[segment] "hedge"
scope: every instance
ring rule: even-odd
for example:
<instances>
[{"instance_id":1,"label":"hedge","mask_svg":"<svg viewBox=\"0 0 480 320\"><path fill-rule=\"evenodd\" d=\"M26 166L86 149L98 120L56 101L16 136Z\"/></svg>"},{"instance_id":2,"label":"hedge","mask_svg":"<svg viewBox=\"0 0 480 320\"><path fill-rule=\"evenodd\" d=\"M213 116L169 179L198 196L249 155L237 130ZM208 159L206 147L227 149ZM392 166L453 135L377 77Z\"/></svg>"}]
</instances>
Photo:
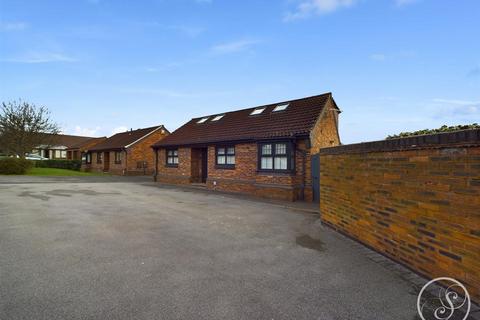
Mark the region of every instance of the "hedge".
<instances>
[{"instance_id":1,"label":"hedge","mask_svg":"<svg viewBox=\"0 0 480 320\"><path fill-rule=\"evenodd\" d=\"M30 169L33 165L32 161L24 159L17 158L11 157L7 157L9 158L1 158L0 161L0 174L21 175L26 173L28 169Z\"/></svg>"},{"instance_id":2,"label":"hedge","mask_svg":"<svg viewBox=\"0 0 480 320\"><path fill-rule=\"evenodd\" d=\"M71 170L80 171L81 165L82 164L81 160L39 160L35 161L35 167L48 168L53 168L66 169Z\"/></svg>"}]
</instances>

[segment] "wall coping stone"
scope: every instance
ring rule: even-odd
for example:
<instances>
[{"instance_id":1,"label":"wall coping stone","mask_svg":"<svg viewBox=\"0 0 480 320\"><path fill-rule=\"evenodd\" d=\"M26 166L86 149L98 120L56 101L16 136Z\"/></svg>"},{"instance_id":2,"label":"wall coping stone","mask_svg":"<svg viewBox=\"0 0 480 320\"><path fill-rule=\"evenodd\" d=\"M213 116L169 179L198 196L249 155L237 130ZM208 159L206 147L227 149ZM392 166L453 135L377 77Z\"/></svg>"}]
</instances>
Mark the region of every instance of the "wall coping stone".
<instances>
[{"instance_id":1,"label":"wall coping stone","mask_svg":"<svg viewBox=\"0 0 480 320\"><path fill-rule=\"evenodd\" d=\"M470 129L466 130L463 130L451 132L431 134L400 138L367 142L358 143L325 148L320 149L320 155L329 155L353 153L364 153L377 152L396 151L422 149L433 148L466 147L476 146L480 145L480 129Z\"/></svg>"}]
</instances>

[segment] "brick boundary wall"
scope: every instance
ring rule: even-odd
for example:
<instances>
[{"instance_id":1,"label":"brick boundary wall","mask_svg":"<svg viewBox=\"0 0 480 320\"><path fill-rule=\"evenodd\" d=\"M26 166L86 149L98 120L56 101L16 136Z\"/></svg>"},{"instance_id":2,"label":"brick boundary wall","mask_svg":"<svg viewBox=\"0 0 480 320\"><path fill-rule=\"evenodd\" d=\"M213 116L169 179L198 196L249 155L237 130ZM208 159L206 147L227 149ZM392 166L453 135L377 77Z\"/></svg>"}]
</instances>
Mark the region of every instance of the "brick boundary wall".
<instances>
[{"instance_id":1,"label":"brick boundary wall","mask_svg":"<svg viewBox=\"0 0 480 320\"><path fill-rule=\"evenodd\" d=\"M323 223L359 241L417 272L430 278L445 276L454 278L465 284L474 301L480 302L480 129L363 143L322 149L320 153L320 210Z\"/></svg>"}]
</instances>

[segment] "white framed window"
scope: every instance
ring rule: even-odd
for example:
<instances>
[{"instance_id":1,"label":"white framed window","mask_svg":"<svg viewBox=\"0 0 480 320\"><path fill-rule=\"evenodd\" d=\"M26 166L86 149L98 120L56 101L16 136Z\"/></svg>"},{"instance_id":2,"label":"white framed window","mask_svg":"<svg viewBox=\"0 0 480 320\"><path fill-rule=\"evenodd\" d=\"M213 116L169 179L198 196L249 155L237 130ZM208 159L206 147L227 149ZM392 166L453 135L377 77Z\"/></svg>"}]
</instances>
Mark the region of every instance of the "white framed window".
<instances>
[{"instance_id":1,"label":"white framed window","mask_svg":"<svg viewBox=\"0 0 480 320\"><path fill-rule=\"evenodd\" d=\"M167 149L167 166L178 166L178 149Z\"/></svg>"},{"instance_id":2,"label":"white framed window","mask_svg":"<svg viewBox=\"0 0 480 320\"><path fill-rule=\"evenodd\" d=\"M293 169L292 147L290 142L271 142L266 143L259 143L259 170L272 171L285 171Z\"/></svg>"},{"instance_id":3,"label":"white framed window","mask_svg":"<svg viewBox=\"0 0 480 320\"><path fill-rule=\"evenodd\" d=\"M253 110L250 114L251 115L258 115L262 113L263 113L266 108L267 107L263 107L261 108L257 108Z\"/></svg>"},{"instance_id":4,"label":"white framed window","mask_svg":"<svg viewBox=\"0 0 480 320\"><path fill-rule=\"evenodd\" d=\"M211 121L213 121L211 122L217 121L221 119L226 115L224 114L220 115L215 116Z\"/></svg>"},{"instance_id":5,"label":"white framed window","mask_svg":"<svg viewBox=\"0 0 480 320\"><path fill-rule=\"evenodd\" d=\"M115 151L114 158L115 156L114 162L115 160L115 164L121 164L122 160L122 152L120 151Z\"/></svg>"},{"instance_id":6,"label":"white framed window","mask_svg":"<svg viewBox=\"0 0 480 320\"><path fill-rule=\"evenodd\" d=\"M210 117L203 117L205 118L201 118L201 119L197 121L197 124L201 124L206 122L209 118Z\"/></svg>"},{"instance_id":7,"label":"white framed window","mask_svg":"<svg viewBox=\"0 0 480 320\"><path fill-rule=\"evenodd\" d=\"M233 168L235 165L236 160L235 157L235 147L233 146L219 146L217 147L216 148L216 165L219 167L224 167Z\"/></svg>"},{"instance_id":8,"label":"white framed window","mask_svg":"<svg viewBox=\"0 0 480 320\"><path fill-rule=\"evenodd\" d=\"M289 105L289 103L284 103L286 104L281 104L276 106L273 110L273 112L276 112L286 110Z\"/></svg>"}]
</instances>

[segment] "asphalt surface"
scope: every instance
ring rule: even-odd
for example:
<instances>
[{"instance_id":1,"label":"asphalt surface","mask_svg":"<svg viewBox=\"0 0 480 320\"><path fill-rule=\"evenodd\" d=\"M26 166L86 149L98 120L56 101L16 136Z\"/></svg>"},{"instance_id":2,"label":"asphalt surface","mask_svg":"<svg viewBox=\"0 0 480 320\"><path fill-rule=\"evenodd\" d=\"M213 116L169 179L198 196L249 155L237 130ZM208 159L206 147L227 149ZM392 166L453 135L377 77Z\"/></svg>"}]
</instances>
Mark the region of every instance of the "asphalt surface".
<instances>
[{"instance_id":1,"label":"asphalt surface","mask_svg":"<svg viewBox=\"0 0 480 320\"><path fill-rule=\"evenodd\" d=\"M0 176L0 319L306 319L396 319L416 319L416 296L418 289L380 256L327 228L320 225L318 216L256 200L182 189L161 187L141 178L79 177L72 178L12 177Z\"/></svg>"}]
</instances>

